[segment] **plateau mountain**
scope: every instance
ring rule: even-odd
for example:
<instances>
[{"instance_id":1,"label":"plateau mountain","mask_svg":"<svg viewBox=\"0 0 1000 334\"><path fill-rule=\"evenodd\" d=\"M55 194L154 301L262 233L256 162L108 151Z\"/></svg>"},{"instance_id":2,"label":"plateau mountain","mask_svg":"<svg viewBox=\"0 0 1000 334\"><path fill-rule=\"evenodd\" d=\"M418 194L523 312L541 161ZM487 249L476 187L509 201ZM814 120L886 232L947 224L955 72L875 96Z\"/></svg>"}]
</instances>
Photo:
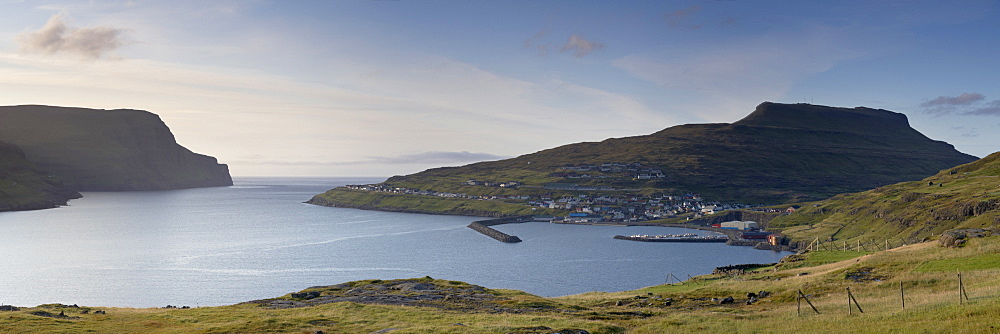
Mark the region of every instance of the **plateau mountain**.
<instances>
[{"instance_id":1,"label":"plateau mountain","mask_svg":"<svg viewBox=\"0 0 1000 334\"><path fill-rule=\"evenodd\" d=\"M34 105L0 107L0 140L17 146L31 163L62 181L70 189L81 191L114 191L159 190L233 185L227 166L219 163L212 157L194 153L178 144L168 128L157 115L146 111L124 109L114 110L102 110Z\"/></svg>"},{"instance_id":2,"label":"plateau mountain","mask_svg":"<svg viewBox=\"0 0 1000 334\"><path fill-rule=\"evenodd\" d=\"M905 115L887 110L862 107L846 108L804 104L785 104L764 102L745 118L733 123L678 125L647 135L571 144L503 160L476 163L459 167L434 168L414 174L389 178L382 186L480 195L485 194L563 193L574 190L598 190L642 194L677 194L694 193L712 201L753 204L775 204L823 199L837 194L861 191L899 182L923 179L943 169L974 161L976 157L959 152L951 144L930 139L911 127ZM340 200L348 197L328 192L313 200L322 205L341 202L345 206L360 207L367 203L344 203ZM472 186L479 183L517 186L513 187Z\"/></svg>"}]
</instances>

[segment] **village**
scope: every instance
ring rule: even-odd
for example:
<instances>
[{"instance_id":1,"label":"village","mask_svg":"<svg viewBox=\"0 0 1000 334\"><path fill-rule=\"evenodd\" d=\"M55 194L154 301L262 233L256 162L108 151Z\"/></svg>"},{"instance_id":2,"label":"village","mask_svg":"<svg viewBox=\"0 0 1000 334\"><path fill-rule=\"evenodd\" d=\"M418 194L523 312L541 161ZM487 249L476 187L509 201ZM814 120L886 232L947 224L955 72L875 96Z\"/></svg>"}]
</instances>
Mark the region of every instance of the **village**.
<instances>
[{"instance_id":1,"label":"village","mask_svg":"<svg viewBox=\"0 0 1000 334\"><path fill-rule=\"evenodd\" d=\"M368 184L364 185L348 185L343 187L351 190L381 192L386 193L480 200L496 200L511 203L519 203L536 208L540 208L569 211L569 215L559 218L562 222L573 223L623 222L636 222L675 217L687 214L690 219L699 218L705 215L727 210L750 208L746 205L730 203L726 204L707 201L697 194L642 196L638 195L597 193L587 192L575 195L554 196L550 193L545 195L470 195L462 193L441 192L388 186L383 184ZM494 187L513 187L521 185L516 182L489 182ZM480 181L472 180L465 183L471 185L488 184Z\"/></svg>"},{"instance_id":2,"label":"village","mask_svg":"<svg viewBox=\"0 0 1000 334\"><path fill-rule=\"evenodd\" d=\"M471 179L461 184L465 186L492 187L514 189L523 187L528 188L539 188L553 191L540 195L470 195L463 193L442 192L389 186L384 184L349 185L344 188L355 190L413 195L482 200L496 200L511 203L518 203L533 207L566 211L571 212L567 216L558 218L564 222L573 223L622 222L637 222L676 217L686 215L690 220L721 211L750 208L749 205L708 201L697 194L689 193L681 195L662 194L650 196L629 194L639 189L617 189L607 186L589 186L572 183L549 183L542 186L526 186L518 181L497 182ZM646 166L637 162L624 163L618 162L596 164L581 163L558 166L550 176L568 179L620 179L645 180L666 178L664 174L659 168ZM566 195L567 191L571 191L574 195Z\"/></svg>"}]
</instances>

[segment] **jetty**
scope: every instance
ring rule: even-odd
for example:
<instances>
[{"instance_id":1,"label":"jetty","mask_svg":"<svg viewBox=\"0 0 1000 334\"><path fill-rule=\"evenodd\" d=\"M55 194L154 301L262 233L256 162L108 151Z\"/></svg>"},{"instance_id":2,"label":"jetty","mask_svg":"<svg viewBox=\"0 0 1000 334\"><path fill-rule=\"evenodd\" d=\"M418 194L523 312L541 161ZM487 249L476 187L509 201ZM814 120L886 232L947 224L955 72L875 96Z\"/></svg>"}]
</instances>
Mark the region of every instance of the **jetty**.
<instances>
[{"instance_id":1,"label":"jetty","mask_svg":"<svg viewBox=\"0 0 1000 334\"><path fill-rule=\"evenodd\" d=\"M490 227L491 226L513 223L522 223L532 221L534 221L534 216L528 215L524 216L519 216L485 220L475 221L471 223L468 227L478 232L502 242L511 243L515 243L523 241L519 237L506 234Z\"/></svg>"}]
</instances>

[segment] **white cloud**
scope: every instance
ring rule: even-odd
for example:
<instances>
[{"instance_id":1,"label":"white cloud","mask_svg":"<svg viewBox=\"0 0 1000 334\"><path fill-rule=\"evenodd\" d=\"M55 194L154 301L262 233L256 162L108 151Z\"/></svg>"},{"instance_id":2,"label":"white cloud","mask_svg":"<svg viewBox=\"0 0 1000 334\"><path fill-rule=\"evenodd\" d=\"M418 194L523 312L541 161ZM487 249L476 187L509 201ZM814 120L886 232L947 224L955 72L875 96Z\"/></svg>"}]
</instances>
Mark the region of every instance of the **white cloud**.
<instances>
[{"instance_id":1,"label":"white cloud","mask_svg":"<svg viewBox=\"0 0 1000 334\"><path fill-rule=\"evenodd\" d=\"M701 7L697 5L692 6L670 12L664 15L664 18L669 26L673 28L681 27L683 26L691 28L696 29L700 27L700 25L684 25L685 21L691 16L701 10Z\"/></svg>"},{"instance_id":2,"label":"white cloud","mask_svg":"<svg viewBox=\"0 0 1000 334\"><path fill-rule=\"evenodd\" d=\"M65 22L66 14L60 13L52 16L44 26L37 31L23 34L19 36L18 40L21 50L26 53L51 55L62 54L71 54L89 60L95 60L106 56L125 44L124 35L125 30L111 27L73 28L68 27Z\"/></svg>"},{"instance_id":3,"label":"white cloud","mask_svg":"<svg viewBox=\"0 0 1000 334\"><path fill-rule=\"evenodd\" d=\"M947 106L954 106L967 105L981 101L986 97L979 93L964 93L956 97L940 96L932 100L923 103L920 105L924 107Z\"/></svg>"},{"instance_id":4,"label":"white cloud","mask_svg":"<svg viewBox=\"0 0 1000 334\"><path fill-rule=\"evenodd\" d=\"M941 96L924 102L920 104L924 113L936 115L941 115L957 113L961 115L980 116L1000 116L1000 100L996 100L989 102L985 102L985 95L978 93L964 93L958 96Z\"/></svg>"},{"instance_id":5,"label":"white cloud","mask_svg":"<svg viewBox=\"0 0 1000 334\"><path fill-rule=\"evenodd\" d=\"M983 115L996 116L1000 116L1000 100L994 100L986 105L975 109L968 112L965 114L972 115Z\"/></svg>"},{"instance_id":6,"label":"white cloud","mask_svg":"<svg viewBox=\"0 0 1000 334\"><path fill-rule=\"evenodd\" d=\"M508 156L501 156L485 153L474 153L466 151L456 152L434 151L425 152L386 157L387 156L374 156L365 158L361 160L339 161L322 160L316 161L304 161L264 160L267 158L257 155L251 157L240 161L248 163L270 165L311 166L343 166L366 165L382 165L386 164L393 165L405 164L412 165L431 165L436 166L498 160L509 158Z\"/></svg>"},{"instance_id":7,"label":"white cloud","mask_svg":"<svg viewBox=\"0 0 1000 334\"><path fill-rule=\"evenodd\" d=\"M562 47L561 52L571 51L577 57L584 57L597 50L605 48L605 44L589 41L578 35L575 34L570 36L566 44Z\"/></svg>"},{"instance_id":8,"label":"white cloud","mask_svg":"<svg viewBox=\"0 0 1000 334\"><path fill-rule=\"evenodd\" d=\"M0 104L43 104L110 109L125 108L148 110L160 115L171 128L179 142L194 151L214 156L230 166L235 175L283 174L275 168L297 168L287 174L306 175L387 175L400 168L416 171L442 164L518 155L573 142L649 133L676 123L629 96L555 80L532 82L502 76L461 62L433 57L394 65L354 64L357 75L347 75L321 83L309 83L263 72L224 67L194 66L135 59L82 64L69 59L41 58L15 54L0 54ZM347 162L336 164L321 163L257 168L265 161ZM259 160L243 159L255 154L267 157ZM418 156L408 152L429 152Z\"/></svg>"}]
</instances>

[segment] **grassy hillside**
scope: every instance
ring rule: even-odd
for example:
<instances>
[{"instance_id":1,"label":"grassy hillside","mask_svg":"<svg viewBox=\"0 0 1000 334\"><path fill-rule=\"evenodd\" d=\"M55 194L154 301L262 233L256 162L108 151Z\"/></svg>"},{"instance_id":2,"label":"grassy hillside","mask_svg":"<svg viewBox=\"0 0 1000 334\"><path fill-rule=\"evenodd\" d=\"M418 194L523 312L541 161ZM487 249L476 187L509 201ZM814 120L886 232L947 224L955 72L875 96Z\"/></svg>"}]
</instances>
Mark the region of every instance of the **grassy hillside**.
<instances>
[{"instance_id":1,"label":"grassy hillside","mask_svg":"<svg viewBox=\"0 0 1000 334\"><path fill-rule=\"evenodd\" d=\"M153 190L232 185L227 165L218 164L215 158L194 153L177 144L169 129L157 116L149 112L136 110L101 110L29 105L0 107L0 139L16 145L26 153L27 159L42 169L59 177L69 186L79 190L94 191Z\"/></svg>"},{"instance_id":2,"label":"grassy hillside","mask_svg":"<svg viewBox=\"0 0 1000 334\"><path fill-rule=\"evenodd\" d=\"M950 144L931 140L910 127L904 115L889 111L864 108L839 108L800 104L763 103L743 120L730 124L698 124L675 126L650 135L609 139L604 141L572 144L500 161L482 162L460 167L437 168L410 175L393 177L385 182L393 186L475 194L498 190L463 186L463 182L473 179L497 182L519 181L528 186L542 187L546 184L556 182L621 189L636 189L640 192L698 193L711 200L745 203L779 203L827 198L840 193L865 190L902 181L922 179L942 169L973 161L975 157L958 152ZM581 164L600 165L606 163L636 164L661 171L663 176L640 180L634 172L587 171L568 178L564 166Z\"/></svg>"},{"instance_id":3,"label":"grassy hillside","mask_svg":"<svg viewBox=\"0 0 1000 334\"><path fill-rule=\"evenodd\" d=\"M49 208L66 204L69 199L79 198L80 194L63 185L59 179L38 169L35 165L25 159L24 153L17 147L8 143L0 142L0 211L27 210Z\"/></svg>"},{"instance_id":4,"label":"grassy hillside","mask_svg":"<svg viewBox=\"0 0 1000 334\"><path fill-rule=\"evenodd\" d=\"M957 228L1000 227L1000 151L975 162L943 170L935 175L920 181L905 182L881 187L864 192L839 195L826 200L806 204L794 214L777 218L770 222L770 228L780 230L798 240L814 240L844 242L876 240L919 240Z\"/></svg>"},{"instance_id":5,"label":"grassy hillside","mask_svg":"<svg viewBox=\"0 0 1000 334\"><path fill-rule=\"evenodd\" d=\"M309 288L294 294L230 306L197 308L129 309L51 304L0 312L0 331L7 333L112 332L121 333L385 333L549 333L581 329L591 333L666 333L670 332L755 333L823 333L834 332L911 333L937 332L996 333L1000 310L1000 236L974 239L961 248L942 248L933 243L922 243L872 253L808 252L777 266L763 267L739 276L705 275L680 284L654 286L634 291L586 294L556 298L543 298L516 291L486 289L465 283L427 278L386 281L372 280ZM816 315L804 300L797 313L797 291L802 291L820 313ZM846 292L848 287L865 313L855 307L849 313ZM967 298L960 302L957 270L961 272ZM747 293L768 292L749 306ZM733 304L719 302L733 296ZM906 291L900 299L900 285Z\"/></svg>"},{"instance_id":6,"label":"grassy hillside","mask_svg":"<svg viewBox=\"0 0 1000 334\"><path fill-rule=\"evenodd\" d=\"M337 188L315 196L307 203L335 207L340 207L397 212L460 215L488 217L502 217L524 215L565 215L564 211L528 207L524 205L507 203L502 201L488 201L480 200L383 193L360 191Z\"/></svg>"}]
</instances>

